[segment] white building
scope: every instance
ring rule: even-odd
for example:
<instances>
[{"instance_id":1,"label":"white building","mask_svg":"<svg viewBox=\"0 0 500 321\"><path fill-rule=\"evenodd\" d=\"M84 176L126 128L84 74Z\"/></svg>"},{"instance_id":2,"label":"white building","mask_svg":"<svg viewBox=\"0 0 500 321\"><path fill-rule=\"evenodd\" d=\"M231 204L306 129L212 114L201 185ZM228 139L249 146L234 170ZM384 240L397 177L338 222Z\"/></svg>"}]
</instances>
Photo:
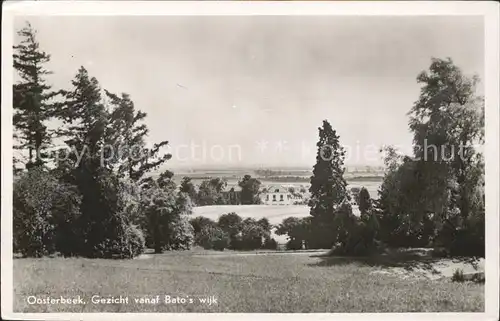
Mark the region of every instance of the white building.
<instances>
[{"instance_id":1,"label":"white building","mask_svg":"<svg viewBox=\"0 0 500 321\"><path fill-rule=\"evenodd\" d=\"M292 193L285 188L281 186L268 186L266 191L261 193L260 195L262 203L268 205L292 205L297 199Z\"/></svg>"}]
</instances>

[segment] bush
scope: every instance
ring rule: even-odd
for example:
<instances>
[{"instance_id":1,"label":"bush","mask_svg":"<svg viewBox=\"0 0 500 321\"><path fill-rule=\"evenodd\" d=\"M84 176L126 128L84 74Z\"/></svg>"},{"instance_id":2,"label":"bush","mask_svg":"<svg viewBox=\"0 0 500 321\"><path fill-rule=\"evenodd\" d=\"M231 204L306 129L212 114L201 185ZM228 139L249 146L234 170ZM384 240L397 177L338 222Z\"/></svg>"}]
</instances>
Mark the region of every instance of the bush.
<instances>
[{"instance_id":1,"label":"bush","mask_svg":"<svg viewBox=\"0 0 500 321\"><path fill-rule=\"evenodd\" d=\"M216 236L210 239L210 243L212 244L212 248L213 250L222 251L228 247L229 243L229 242L228 238Z\"/></svg>"},{"instance_id":2,"label":"bush","mask_svg":"<svg viewBox=\"0 0 500 321\"><path fill-rule=\"evenodd\" d=\"M338 228L340 232L336 243L332 248L331 255L337 255L360 256L365 256L380 252L382 248L381 242L377 241L375 237L377 233L379 224L377 219L374 213L365 213L358 218L351 214L343 217L339 217L338 224L340 224Z\"/></svg>"},{"instance_id":3,"label":"bush","mask_svg":"<svg viewBox=\"0 0 500 321\"><path fill-rule=\"evenodd\" d=\"M185 216L191 213L191 201L187 194L181 193L177 193L175 185L171 178L160 177L156 179L150 178L144 180L141 186L141 201L139 207L144 214L141 225L146 234L146 242L148 247L153 247L156 253L161 253L165 250L177 250L188 249L192 246L194 238L193 228Z\"/></svg>"},{"instance_id":4,"label":"bush","mask_svg":"<svg viewBox=\"0 0 500 321\"><path fill-rule=\"evenodd\" d=\"M145 249L145 239L142 230L134 225L122 223L118 229L116 237L112 238L107 238L103 240L95 246L94 253L95 257L106 258L117 258L122 259L135 257L143 253Z\"/></svg>"},{"instance_id":5,"label":"bush","mask_svg":"<svg viewBox=\"0 0 500 321\"><path fill-rule=\"evenodd\" d=\"M302 249L302 240L292 239L294 240L289 240L286 244L286 249L289 250L298 250Z\"/></svg>"},{"instance_id":6,"label":"bush","mask_svg":"<svg viewBox=\"0 0 500 321\"><path fill-rule=\"evenodd\" d=\"M107 239L100 243L97 249L96 253L98 257L109 258L118 258L122 259L135 257L143 253L145 249L145 239L142 230L133 225L126 225L124 224L118 236L113 239Z\"/></svg>"},{"instance_id":7,"label":"bush","mask_svg":"<svg viewBox=\"0 0 500 321\"><path fill-rule=\"evenodd\" d=\"M217 224L216 222L208 218L201 216L200 216L190 219L190 222L193 227L195 235L197 236L202 230L205 226L216 226Z\"/></svg>"},{"instance_id":8,"label":"bush","mask_svg":"<svg viewBox=\"0 0 500 321\"><path fill-rule=\"evenodd\" d=\"M455 282L464 282L465 280L464 274L462 269L456 269L452 277L452 281Z\"/></svg>"},{"instance_id":9,"label":"bush","mask_svg":"<svg viewBox=\"0 0 500 321\"><path fill-rule=\"evenodd\" d=\"M320 248L320 246L316 247L316 244L311 236L313 235L311 228L312 226L310 217L300 218L292 217L288 217L283 220L281 224L276 227L276 235L287 235L290 241L285 245L286 249L294 250L302 248L302 242L304 241L307 248Z\"/></svg>"},{"instance_id":10,"label":"bush","mask_svg":"<svg viewBox=\"0 0 500 321\"><path fill-rule=\"evenodd\" d=\"M229 248L234 249L232 250L237 250L242 248L242 242L241 233L243 226L243 221L241 217L234 212L230 213L224 214L219 217L217 223L218 228L220 228L223 232L227 234L229 238Z\"/></svg>"},{"instance_id":11,"label":"bush","mask_svg":"<svg viewBox=\"0 0 500 321\"><path fill-rule=\"evenodd\" d=\"M433 244L435 248L441 248L446 249L447 255L453 256L484 257L485 253L485 229L484 212L472 215L464 222L458 219L452 224L447 224L442 227L437 236Z\"/></svg>"},{"instance_id":12,"label":"bush","mask_svg":"<svg viewBox=\"0 0 500 321\"><path fill-rule=\"evenodd\" d=\"M485 216L484 211L477 216L473 216L468 219L468 223L464 229L460 230L455 233L455 237L450 247L450 251L452 255L461 256L475 256L484 257L485 253Z\"/></svg>"},{"instance_id":13,"label":"bush","mask_svg":"<svg viewBox=\"0 0 500 321\"><path fill-rule=\"evenodd\" d=\"M14 251L29 257L39 257L53 253L70 240L59 237L79 216L79 207L81 199L75 187L71 185L62 183L53 175L41 168L33 168L14 182L13 191L13 229Z\"/></svg>"},{"instance_id":14,"label":"bush","mask_svg":"<svg viewBox=\"0 0 500 321\"><path fill-rule=\"evenodd\" d=\"M166 250L190 250L194 242L194 228L185 216L183 216L169 224L169 228L168 239L166 243Z\"/></svg>"},{"instance_id":15,"label":"bush","mask_svg":"<svg viewBox=\"0 0 500 321\"><path fill-rule=\"evenodd\" d=\"M252 219L247 219L243 221L241 235L240 249L247 250L253 250L262 248L265 240L268 238L270 233L260 224L256 221Z\"/></svg>"},{"instance_id":16,"label":"bush","mask_svg":"<svg viewBox=\"0 0 500 321\"><path fill-rule=\"evenodd\" d=\"M268 238L270 239L266 239L263 246L264 249L273 250L277 250L278 248L278 244L274 238Z\"/></svg>"},{"instance_id":17,"label":"bush","mask_svg":"<svg viewBox=\"0 0 500 321\"><path fill-rule=\"evenodd\" d=\"M227 248L228 248L229 244L229 236L221 229L217 227L209 226L205 226L200 233L199 238L198 236L197 244L201 245L205 249L210 249L222 251Z\"/></svg>"},{"instance_id":18,"label":"bush","mask_svg":"<svg viewBox=\"0 0 500 321\"><path fill-rule=\"evenodd\" d=\"M128 225L125 231L124 240L125 251L121 251L124 253L124 256L130 258L135 257L143 253L145 249L145 239L143 231L134 225Z\"/></svg>"}]
</instances>

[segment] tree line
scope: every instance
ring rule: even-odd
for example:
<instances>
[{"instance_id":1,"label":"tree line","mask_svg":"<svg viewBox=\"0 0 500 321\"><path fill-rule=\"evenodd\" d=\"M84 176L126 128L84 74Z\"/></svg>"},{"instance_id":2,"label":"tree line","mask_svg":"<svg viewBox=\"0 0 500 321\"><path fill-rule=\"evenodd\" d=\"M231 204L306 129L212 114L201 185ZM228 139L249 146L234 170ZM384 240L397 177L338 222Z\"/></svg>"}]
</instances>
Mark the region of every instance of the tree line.
<instances>
[{"instance_id":1,"label":"tree line","mask_svg":"<svg viewBox=\"0 0 500 321\"><path fill-rule=\"evenodd\" d=\"M192 219L191 223L194 229L195 239L195 244L201 246L206 249L221 250L227 249L236 250L244 250L269 249L276 250L278 245L271 235L272 226L267 218L256 220L252 218L248 218L244 219L235 213L231 212L220 216L216 222L208 218L200 216Z\"/></svg>"},{"instance_id":2,"label":"tree line","mask_svg":"<svg viewBox=\"0 0 500 321\"><path fill-rule=\"evenodd\" d=\"M241 205L260 204L261 200L259 196L261 183L258 179L254 178L247 174L237 183L241 190L237 193L233 186L227 191L227 180L217 177L207 179L202 181L198 187L195 186L190 177L183 177L180 186L180 190L190 196L191 200L196 206L219 205Z\"/></svg>"}]
</instances>

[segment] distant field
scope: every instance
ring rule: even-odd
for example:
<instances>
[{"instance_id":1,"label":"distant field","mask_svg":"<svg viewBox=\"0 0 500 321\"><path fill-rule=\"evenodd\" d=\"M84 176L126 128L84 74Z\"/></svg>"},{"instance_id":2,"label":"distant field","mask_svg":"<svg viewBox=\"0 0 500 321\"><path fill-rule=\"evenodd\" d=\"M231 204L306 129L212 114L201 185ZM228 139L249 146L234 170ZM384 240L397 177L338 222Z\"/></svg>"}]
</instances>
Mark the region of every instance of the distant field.
<instances>
[{"instance_id":1,"label":"distant field","mask_svg":"<svg viewBox=\"0 0 500 321\"><path fill-rule=\"evenodd\" d=\"M274 174L268 177L259 175L253 170L247 169L229 169L225 170L221 169L213 170L198 170L191 172L179 172L174 175L174 180L179 184L184 176L190 177L195 185L199 185L203 181L211 177L217 177L225 179L228 185L228 189L232 187L237 186L238 182L245 174L249 174L259 179L263 185L267 186L272 185L292 186L297 188L304 187L308 187L310 182L310 177L312 173L310 169L285 169L277 170L277 174L280 171L287 174L280 175ZM383 172L360 172L352 171L344 173L344 177L350 186L363 186L367 188L372 198L377 198L377 191L383 179Z\"/></svg>"},{"instance_id":2,"label":"distant field","mask_svg":"<svg viewBox=\"0 0 500 321\"><path fill-rule=\"evenodd\" d=\"M381 178L374 177L372 178L361 177L357 177L352 180L347 179L348 187L365 187L369 192L371 197L375 199L379 197L377 192L382 182ZM259 179L264 186L274 185L291 186L295 187L297 189L304 187L308 188L309 184L309 181L298 182L282 181L271 181L264 179ZM238 185L238 179L233 177L225 177L228 185L227 189ZM193 178L192 177L192 181L195 185L199 185L205 179ZM179 184L183 177L179 177L173 176L176 177L176 183Z\"/></svg>"},{"instance_id":3,"label":"distant field","mask_svg":"<svg viewBox=\"0 0 500 321\"><path fill-rule=\"evenodd\" d=\"M259 219L264 217L268 218L271 224L279 224L284 218L292 216L295 217L303 217L309 215L309 207L305 205L289 205L285 206L275 205L215 205L213 206L207 206L195 207L194 210L193 216L203 216L215 220L217 220L220 215L232 212L236 212L240 216L244 218L252 218Z\"/></svg>"},{"instance_id":4,"label":"distant field","mask_svg":"<svg viewBox=\"0 0 500 321\"><path fill-rule=\"evenodd\" d=\"M346 260L325 260L308 253L287 253L272 255L242 255L229 251L216 255L205 252L188 251L145 256L145 259L123 260L43 258L39 259L13 259L14 312L71 312L75 313L96 312L240 312L244 313L273 312L283 313L304 312L475 312L484 311L484 285L471 283L453 283L447 280L406 279L381 273L387 268ZM82 299L82 304L73 305L61 304L27 304L28 296L57 298L61 296L74 298L79 295ZM129 303L100 304L92 303L91 298L94 294L104 298L121 296L129 298ZM193 299L192 303L164 304L165 296ZM134 299L155 298L159 295L160 303L136 303ZM199 299L212 296L217 299L217 304L202 304Z\"/></svg>"},{"instance_id":5,"label":"distant field","mask_svg":"<svg viewBox=\"0 0 500 321\"><path fill-rule=\"evenodd\" d=\"M217 205L213 206L209 206L195 207L192 215L193 217L200 216L206 217L216 221L220 215L234 212L244 218L252 218L256 219L267 218L271 224L278 224L288 217L305 217L309 215L309 207L305 205L289 205L285 206L275 205ZM287 241L286 236L275 235L273 231L272 236L279 243L284 243Z\"/></svg>"}]
</instances>

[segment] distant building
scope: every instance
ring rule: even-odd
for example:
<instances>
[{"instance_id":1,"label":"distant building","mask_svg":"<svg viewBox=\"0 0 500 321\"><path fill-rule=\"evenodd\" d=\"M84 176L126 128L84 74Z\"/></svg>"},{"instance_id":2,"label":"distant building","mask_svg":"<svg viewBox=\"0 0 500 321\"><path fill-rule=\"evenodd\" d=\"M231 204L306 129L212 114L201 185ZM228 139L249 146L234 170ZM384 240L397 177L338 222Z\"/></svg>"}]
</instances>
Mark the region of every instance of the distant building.
<instances>
[{"instance_id":1,"label":"distant building","mask_svg":"<svg viewBox=\"0 0 500 321\"><path fill-rule=\"evenodd\" d=\"M260 193L260 197L263 204L270 205L293 205L296 201L300 201L302 199L297 196L292 194L288 189L282 186L268 186L264 191Z\"/></svg>"}]
</instances>

